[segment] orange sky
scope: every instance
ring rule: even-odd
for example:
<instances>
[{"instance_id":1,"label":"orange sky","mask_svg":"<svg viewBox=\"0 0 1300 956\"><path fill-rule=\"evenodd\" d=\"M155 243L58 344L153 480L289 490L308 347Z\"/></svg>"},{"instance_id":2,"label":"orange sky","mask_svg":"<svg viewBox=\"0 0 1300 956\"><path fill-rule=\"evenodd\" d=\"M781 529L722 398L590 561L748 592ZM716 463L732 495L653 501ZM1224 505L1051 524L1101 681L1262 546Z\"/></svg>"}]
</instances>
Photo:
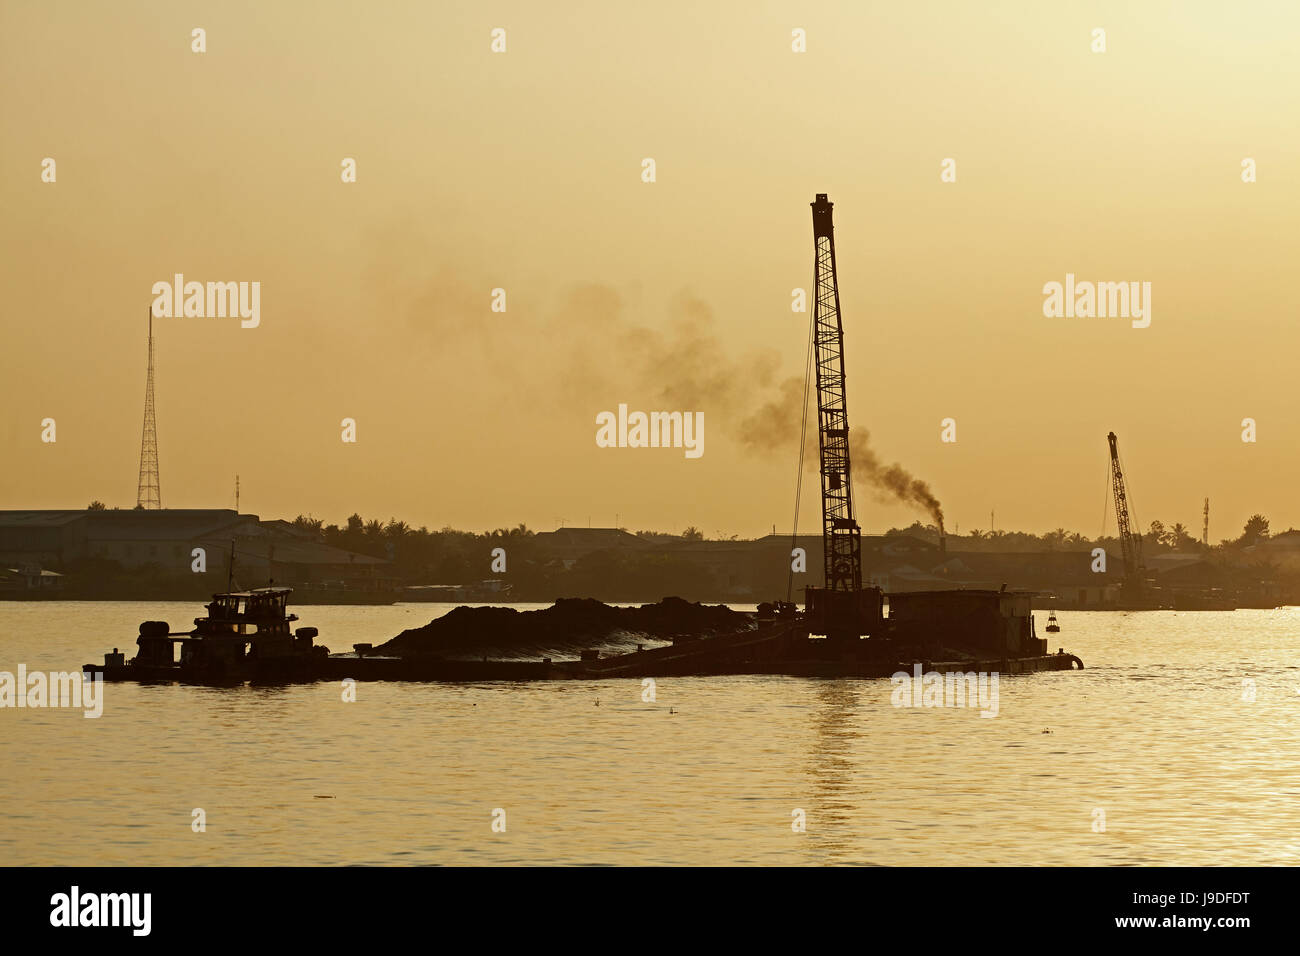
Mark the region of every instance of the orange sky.
<instances>
[{"instance_id":1,"label":"orange sky","mask_svg":"<svg viewBox=\"0 0 1300 956\"><path fill-rule=\"evenodd\" d=\"M785 403L780 384L802 373L809 315L790 313L790 289L811 284L813 194L827 191L835 206L851 422L869 429L876 452L930 482L953 526L1007 528L1101 530L1108 430L1119 433L1138 519L1199 526L1202 498L1212 498L1212 539L1228 537L1258 510L1279 530L1300 522L1295 398L1300 84L1294 46L1300 15L1293 3L688 3L620 4L57 3L0 1L0 302L0 508L82 507L93 498L129 508L135 501L145 367L145 312L156 280L260 281L261 325L243 330L237 319L175 318L155 322L162 503L170 507L231 507L238 472L244 511L341 521L352 512L438 527L609 525L756 535L791 524L796 445L790 428L754 435L754 411ZM1042 286L1071 272L1083 279L1152 283L1152 325L1134 330L1126 320L1044 318ZM703 411L706 452L597 448L595 416L623 403L634 409ZM911 522L915 511L859 497L859 521L868 532ZM490 53L492 27L507 29L507 53ZM357 159L358 182L340 183L342 158ZM940 443L940 420L956 419L958 442ZM1240 181L1241 158L1257 160L1258 183ZM818 527L810 481L801 526ZM192 28L207 30L207 53L191 53ZM1239 440L1246 416L1258 421L1258 443ZM357 420L357 443L340 441L342 418ZM791 52L791 29L807 30L807 53ZM957 182L939 182L944 157L957 160ZM57 160L57 182L41 183L42 158ZM491 312L491 289L506 289L507 312ZM1091 53L1093 27L1106 29L1107 52ZM657 182L641 182L642 158L656 159ZM45 417L57 420L57 443L40 441Z\"/></svg>"}]
</instances>

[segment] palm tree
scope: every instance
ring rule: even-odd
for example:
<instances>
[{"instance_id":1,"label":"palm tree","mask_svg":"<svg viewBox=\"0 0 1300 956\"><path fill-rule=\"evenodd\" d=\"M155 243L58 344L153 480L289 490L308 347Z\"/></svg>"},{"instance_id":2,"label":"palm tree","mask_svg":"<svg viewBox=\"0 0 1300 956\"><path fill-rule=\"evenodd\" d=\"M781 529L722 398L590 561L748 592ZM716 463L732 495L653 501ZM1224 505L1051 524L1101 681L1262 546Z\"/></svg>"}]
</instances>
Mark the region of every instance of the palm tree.
<instances>
[{"instance_id":1,"label":"palm tree","mask_svg":"<svg viewBox=\"0 0 1300 956\"><path fill-rule=\"evenodd\" d=\"M1189 539L1190 536L1186 527L1180 523L1176 523L1169 529L1168 536L1170 545L1176 550L1182 548L1185 539Z\"/></svg>"},{"instance_id":2,"label":"palm tree","mask_svg":"<svg viewBox=\"0 0 1300 956\"><path fill-rule=\"evenodd\" d=\"M1250 517L1244 527L1241 543L1246 544L1254 544L1257 540L1269 537L1269 522L1262 514L1255 514Z\"/></svg>"}]
</instances>

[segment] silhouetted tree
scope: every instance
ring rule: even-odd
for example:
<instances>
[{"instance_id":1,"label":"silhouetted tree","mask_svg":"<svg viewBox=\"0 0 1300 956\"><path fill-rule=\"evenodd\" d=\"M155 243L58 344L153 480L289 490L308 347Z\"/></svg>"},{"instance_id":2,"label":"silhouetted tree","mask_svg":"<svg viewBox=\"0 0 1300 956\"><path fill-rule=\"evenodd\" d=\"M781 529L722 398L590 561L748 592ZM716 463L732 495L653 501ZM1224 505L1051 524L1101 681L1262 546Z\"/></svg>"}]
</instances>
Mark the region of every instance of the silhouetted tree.
<instances>
[{"instance_id":1,"label":"silhouetted tree","mask_svg":"<svg viewBox=\"0 0 1300 956\"><path fill-rule=\"evenodd\" d=\"M1251 516L1245 524L1240 543L1244 545L1250 545L1267 538L1269 534L1269 523L1267 518L1260 514L1256 514Z\"/></svg>"},{"instance_id":2,"label":"silhouetted tree","mask_svg":"<svg viewBox=\"0 0 1300 956\"><path fill-rule=\"evenodd\" d=\"M296 527L309 532L314 536L319 539L323 538L323 522L319 519L315 519L301 514L296 517L292 523ZM336 530L338 526L331 526Z\"/></svg>"}]
</instances>

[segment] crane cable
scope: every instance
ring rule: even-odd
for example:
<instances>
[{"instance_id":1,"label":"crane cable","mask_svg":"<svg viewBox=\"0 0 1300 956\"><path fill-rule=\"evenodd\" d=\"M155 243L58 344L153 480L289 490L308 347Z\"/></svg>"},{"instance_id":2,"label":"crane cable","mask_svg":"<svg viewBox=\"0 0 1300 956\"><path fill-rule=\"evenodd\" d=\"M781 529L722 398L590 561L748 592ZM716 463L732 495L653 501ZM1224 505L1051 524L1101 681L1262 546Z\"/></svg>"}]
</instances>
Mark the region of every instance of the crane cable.
<instances>
[{"instance_id":1,"label":"crane cable","mask_svg":"<svg viewBox=\"0 0 1300 956\"><path fill-rule=\"evenodd\" d=\"M809 336L802 404L802 419L799 440L798 469L796 479L794 514L792 529L792 557L797 544L805 450L807 430L809 396L814 354L816 314L815 309L809 328ZM789 570L786 601L792 601L794 565L792 560Z\"/></svg>"}]
</instances>

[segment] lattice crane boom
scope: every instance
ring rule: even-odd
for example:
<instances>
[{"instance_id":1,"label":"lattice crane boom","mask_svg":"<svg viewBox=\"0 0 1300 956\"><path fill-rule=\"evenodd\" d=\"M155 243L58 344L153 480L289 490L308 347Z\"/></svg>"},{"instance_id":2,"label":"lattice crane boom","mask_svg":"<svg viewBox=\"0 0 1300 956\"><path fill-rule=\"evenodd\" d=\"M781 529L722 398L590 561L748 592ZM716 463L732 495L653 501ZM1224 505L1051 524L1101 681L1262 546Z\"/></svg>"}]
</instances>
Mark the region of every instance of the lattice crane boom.
<instances>
[{"instance_id":1,"label":"lattice crane boom","mask_svg":"<svg viewBox=\"0 0 1300 956\"><path fill-rule=\"evenodd\" d=\"M843 353L843 334L837 280L831 203L825 194L818 194L812 205L815 245L815 273L814 340L818 417L826 590L854 593L860 591L862 581L860 529L854 518Z\"/></svg>"},{"instance_id":2,"label":"lattice crane boom","mask_svg":"<svg viewBox=\"0 0 1300 956\"><path fill-rule=\"evenodd\" d=\"M1115 504L1118 530L1124 565L1125 583L1132 588L1141 587L1141 572L1144 568L1141 535L1132 530L1126 484L1120 462L1117 445L1117 438L1114 432L1109 432L1108 439L1111 462L1112 486Z\"/></svg>"}]
</instances>

